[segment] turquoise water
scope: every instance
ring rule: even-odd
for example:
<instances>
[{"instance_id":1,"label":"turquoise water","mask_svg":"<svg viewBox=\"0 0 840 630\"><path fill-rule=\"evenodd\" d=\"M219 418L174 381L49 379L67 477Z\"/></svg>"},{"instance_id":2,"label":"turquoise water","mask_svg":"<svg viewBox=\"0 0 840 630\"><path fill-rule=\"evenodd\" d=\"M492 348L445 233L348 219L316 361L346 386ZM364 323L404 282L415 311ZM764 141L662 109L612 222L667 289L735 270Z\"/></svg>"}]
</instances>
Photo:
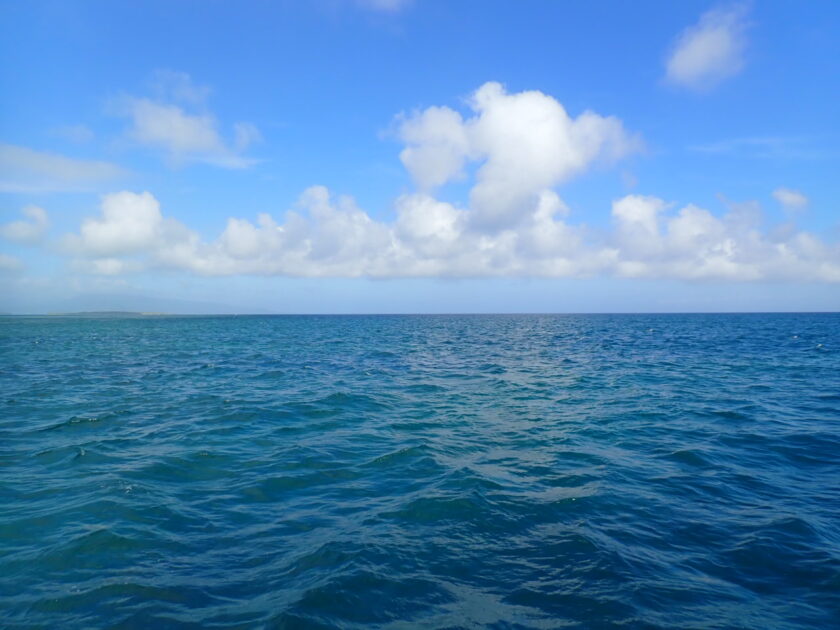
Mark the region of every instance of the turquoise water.
<instances>
[{"instance_id":1,"label":"turquoise water","mask_svg":"<svg viewBox=\"0 0 840 630\"><path fill-rule=\"evenodd\" d=\"M0 317L0 626L8 628L613 628L829 628L840 620L840 315L799 315L155 317L111 319L44 317Z\"/></svg>"}]
</instances>

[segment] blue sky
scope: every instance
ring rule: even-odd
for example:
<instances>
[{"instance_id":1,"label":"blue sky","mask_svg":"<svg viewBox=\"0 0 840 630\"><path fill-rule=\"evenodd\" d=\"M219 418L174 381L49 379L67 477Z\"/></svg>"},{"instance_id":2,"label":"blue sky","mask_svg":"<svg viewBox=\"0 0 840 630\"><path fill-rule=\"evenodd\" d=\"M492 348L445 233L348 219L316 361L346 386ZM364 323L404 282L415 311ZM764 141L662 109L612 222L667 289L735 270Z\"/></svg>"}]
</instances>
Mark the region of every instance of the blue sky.
<instances>
[{"instance_id":1,"label":"blue sky","mask_svg":"<svg viewBox=\"0 0 840 630\"><path fill-rule=\"evenodd\" d=\"M10 312L117 309L187 312L426 312L840 310L840 214L837 206L840 166L840 48L838 3L490 2L427 0L317 0L310 2L3 2L0 24L0 91L0 310Z\"/></svg>"}]
</instances>

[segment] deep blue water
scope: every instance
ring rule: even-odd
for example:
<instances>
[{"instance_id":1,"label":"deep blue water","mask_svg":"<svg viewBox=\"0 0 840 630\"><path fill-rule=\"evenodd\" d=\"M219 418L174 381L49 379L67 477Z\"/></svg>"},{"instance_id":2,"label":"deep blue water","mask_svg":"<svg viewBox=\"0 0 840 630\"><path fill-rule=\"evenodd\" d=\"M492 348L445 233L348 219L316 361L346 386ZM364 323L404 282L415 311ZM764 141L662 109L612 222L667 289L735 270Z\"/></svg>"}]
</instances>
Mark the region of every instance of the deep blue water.
<instances>
[{"instance_id":1,"label":"deep blue water","mask_svg":"<svg viewBox=\"0 0 840 630\"><path fill-rule=\"evenodd\" d=\"M44 317L0 317L0 623L5 628L612 628L831 628L840 620L840 314L777 315L156 317L116 319Z\"/></svg>"}]
</instances>

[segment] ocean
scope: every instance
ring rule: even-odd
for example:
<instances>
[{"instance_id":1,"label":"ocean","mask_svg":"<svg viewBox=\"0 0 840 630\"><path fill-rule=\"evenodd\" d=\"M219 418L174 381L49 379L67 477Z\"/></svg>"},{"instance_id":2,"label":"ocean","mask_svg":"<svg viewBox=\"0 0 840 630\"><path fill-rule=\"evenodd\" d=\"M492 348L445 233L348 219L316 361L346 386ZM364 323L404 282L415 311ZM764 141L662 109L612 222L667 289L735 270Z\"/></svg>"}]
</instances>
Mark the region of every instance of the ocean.
<instances>
[{"instance_id":1,"label":"ocean","mask_svg":"<svg viewBox=\"0 0 840 630\"><path fill-rule=\"evenodd\" d=\"M738 628L761 629L836 628L840 619L840 314L283 316L2 317L0 330L0 626L7 628Z\"/></svg>"}]
</instances>

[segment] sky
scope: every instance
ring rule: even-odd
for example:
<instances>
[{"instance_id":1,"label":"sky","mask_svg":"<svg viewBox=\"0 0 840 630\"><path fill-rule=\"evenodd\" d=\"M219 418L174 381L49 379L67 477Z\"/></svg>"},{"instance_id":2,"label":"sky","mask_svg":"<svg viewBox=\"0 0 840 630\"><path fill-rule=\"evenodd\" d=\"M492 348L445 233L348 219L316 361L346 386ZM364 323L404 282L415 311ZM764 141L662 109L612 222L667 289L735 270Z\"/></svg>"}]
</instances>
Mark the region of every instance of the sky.
<instances>
[{"instance_id":1,"label":"sky","mask_svg":"<svg viewBox=\"0 0 840 630\"><path fill-rule=\"evenodd\" d=\"M794 2L389 0L248 1L175 0L120 3L107 0L1 1L0 15L0 313L36 313L93 310L127 310L187 313L614 312L840 311L840 4L833 1Z\"/></svg>"}]
</instances>

